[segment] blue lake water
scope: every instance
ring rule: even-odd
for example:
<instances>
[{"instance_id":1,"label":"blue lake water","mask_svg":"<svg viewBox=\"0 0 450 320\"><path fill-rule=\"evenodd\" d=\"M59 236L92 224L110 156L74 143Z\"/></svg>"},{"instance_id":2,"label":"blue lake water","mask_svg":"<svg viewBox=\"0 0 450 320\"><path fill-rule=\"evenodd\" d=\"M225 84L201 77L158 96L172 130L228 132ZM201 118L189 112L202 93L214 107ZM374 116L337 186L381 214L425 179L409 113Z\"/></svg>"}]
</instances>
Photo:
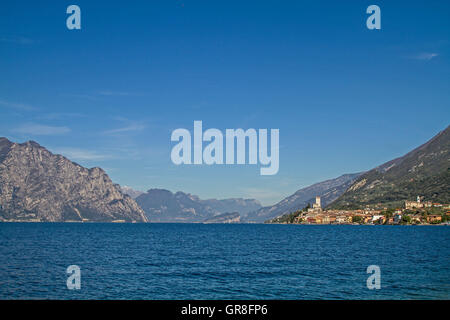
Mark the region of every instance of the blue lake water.
<instances>
[{"instance_id":1,"label":"blue lake water","mask_svg":"<svg viewBox=\"0 0 450 320\"><path fill-rule=\"evenodd\" d=\"M312 226L290 225L217 225L187 224L86 224L54 223L0 223L0 299L269 299L450 299L450 228L443 226ZM68 265L78 265L81 269L81 290L68 290L66 284ZM381 270L381 290L369 290L365 284L369 275L365 272L369 265L378 265Z\"/></svg>"}]
</instances>

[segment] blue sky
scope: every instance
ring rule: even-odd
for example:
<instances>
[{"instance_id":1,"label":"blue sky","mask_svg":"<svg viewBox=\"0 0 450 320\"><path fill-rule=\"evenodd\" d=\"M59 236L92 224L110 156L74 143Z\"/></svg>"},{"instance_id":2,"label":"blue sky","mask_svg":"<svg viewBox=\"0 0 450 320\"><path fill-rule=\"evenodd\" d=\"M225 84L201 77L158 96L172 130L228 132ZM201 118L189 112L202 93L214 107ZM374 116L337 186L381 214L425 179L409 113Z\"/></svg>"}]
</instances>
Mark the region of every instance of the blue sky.
<instances>
[{"instance_id":1,"label":"blue sky","mask_svg":"<svg viewBox=\"0 0 450 320\"><path fill-rule=\"evenodd\" d=\"M16 142L32 140L87 167L99 166L105 169L115 182L141 190L157 187L196 194L203 198L250 197L269 205L307 185L343 174L366 170L405 153L426 141L449 124L450 78L450 3L446 1L135 1L105 1L2 1L0 7L0 134ZM193 120L203 120L203 128L280 128L280 170L276 176L259 176L259 166L175 166L170 159L171 144L170 135L175 128L193 129ZM81 7L82 30L67 30L66 25L66 7L75 3ZM381 30L367 30L365 9L373 3L381 7Z\"/></svg>"}]
</instances>

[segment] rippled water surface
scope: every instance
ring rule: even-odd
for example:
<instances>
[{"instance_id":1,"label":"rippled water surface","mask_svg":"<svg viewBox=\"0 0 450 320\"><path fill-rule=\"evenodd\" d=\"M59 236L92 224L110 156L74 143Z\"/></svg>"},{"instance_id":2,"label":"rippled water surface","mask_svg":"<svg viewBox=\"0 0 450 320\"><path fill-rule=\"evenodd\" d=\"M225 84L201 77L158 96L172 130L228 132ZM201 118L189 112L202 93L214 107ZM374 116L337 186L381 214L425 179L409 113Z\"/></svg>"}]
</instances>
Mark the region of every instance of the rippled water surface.
<instances>
[{"instance_id":1,"label":"rippled water surface","mask_svg":"<svg viewBox=\"0 0 450 320\"><path fill-rule=\"evenodd\" d=\"M442 226L330 226L268 225L141 224L0 223L0 299L269 299L450 299L450 228ZM66 286L66 267L77 264L81 269L81 290L68 290ZM381 290L368 290L366 286L367 275L366 268L370 265L378 265L381 269Z\"/></svg>"}]
</instances>

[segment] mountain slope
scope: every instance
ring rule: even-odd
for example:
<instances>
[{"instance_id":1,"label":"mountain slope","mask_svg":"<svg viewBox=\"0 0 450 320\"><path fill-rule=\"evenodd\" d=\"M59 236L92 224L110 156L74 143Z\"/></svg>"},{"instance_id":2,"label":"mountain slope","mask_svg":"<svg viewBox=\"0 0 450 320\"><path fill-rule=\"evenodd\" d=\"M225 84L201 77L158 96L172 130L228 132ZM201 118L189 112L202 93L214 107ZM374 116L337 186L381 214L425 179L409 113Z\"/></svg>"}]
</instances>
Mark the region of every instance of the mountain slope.
<instances>
[{"instance_id":1,"label":"mountain slope","mask_svg":"<svg viewBox=\"0 0 450 320\"><path fill-rule=\"evenodd\" d=\"M450 203L450 126L427 142L403 156L390 161L367 172L358 178L341 197L331 204L330 208L358 208L379 203L388 206L396 206L405 200L414 200L418 195L423 196L425 200L430 200L437 202Z\"/></svg>"},{"instance_id":2,"label":"mountain slope","mask_svg":"<svg viewBox=\"0 0 450 320\"><path fill-rule=\"evenodd\" d=\"M203 204L207 206L220 213L237 212L244 215L250 212L260 209L262 206L260 202L254 199L232 198L227 199L220 199L222 200L214 199L200 200Z\"/></svg>"},{"instance_id":3,"label":"mountain slope","mask_svg":"<svg viewBox=\"0 0 450 320\"><path fill-rule=\"evenodd\" d=\"M143 222L147 221L145 214L135 201L120 191L120 187L112 182L106 173L100 168L87 169L75 163L60 155L55 155L35 142L31 141L22 144L14 143L5 138L0 138L0 220L41 221L80 221L84 219L91 221L110 221L119 220Z\"/></svg>"},{"instance_id":4,"label":"mountain slope","mask_svg":"<svg viewBox=\"0 0 450 320\"><path fill-rule=\"evenodd\" d=\"M239 213L235 212L231 213L223 213L218 215L211 218L206 219L203 223L239 223L240 221L240 217Z\"/></svg>"},{"instance_id":5,"label":"mountain slope","mask_svg":"<svg viewBox=\"0 0 450 320\"><path fill-rule=\"evenodd\" d=\"M250 213L244 217L244 221L255 222L261 222L304 208L309 203L313 203L316 196L321 196L322 205L325 206L339 197L353 182L362 173L356 173L354 174L345 174L337 178L328 180L314 184L305 188L300 189L293 194L274 205L265 207Z\"/></svg>"},{"instance_id":6,"label":"mountain slope","mask_svg":"<svg viewBox=\"0 0 450 320\"><path fill-rule=\"evenodd\" d=\"M137 197L136 201L145 212L149 220L153 222L202 222L219 214L227 212L236 211L240 213L246 213L257 208L261 207L258 201L251 199L239 199L241 198L220 200L214 199L202 200L197 196L181 192L172 193L171 191L162 189L150 189L145 193Z\"/></svg>"},{"instance_id":7,"label":"mountain slope","mask_svg":"<svg viewBox=\"0 0 450 320\"><path fill-rule=\"evenodd\" d=\"M136 190L128 186L120 186L121 192L124 194L128 195L132 198L134 199L138 197L140 195L144 193L144 192Z\"/></svg>"},{"instance_id":8,"label":"mountain slope","mask_svg":"<svg viewBox=\"0 0 450 320\"><path fill-rule=\"evenodd\" d=\"M198 197L181 192L173 193L171 191L162 189L150 189L145 193L137 197L136 201L145 212L150 222L200 222L211 216L213 216L216 212L200 203Z\"/></svg>"}]
</instances>

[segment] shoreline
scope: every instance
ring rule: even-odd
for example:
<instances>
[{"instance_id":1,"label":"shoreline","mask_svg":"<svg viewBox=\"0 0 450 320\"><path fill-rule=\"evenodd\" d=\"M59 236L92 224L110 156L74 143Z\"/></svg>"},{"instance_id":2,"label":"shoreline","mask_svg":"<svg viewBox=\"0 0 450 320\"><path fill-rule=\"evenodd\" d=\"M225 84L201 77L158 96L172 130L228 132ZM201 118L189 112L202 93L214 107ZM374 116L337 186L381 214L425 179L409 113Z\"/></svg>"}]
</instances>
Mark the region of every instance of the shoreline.
<instances>
[{"instance_id":1,"label":"shoreline","mask_svg":"<svg viewBox=\"0 0 450 320\"><path fill-rule=\"evenodd\" d=\"M343 224L309 224L287 223L263 223L265 222L258 223L254 222L246 223L214 223L192 222L125 222L103 221L89 221L91 222L81 221L0 221L0 226L2 223L9 224L13 223L36 224L141 224L169 224L202 225L284 225L307 226L449 226L450 224L446 223L434 224L349 224L351 223Z\"/></svg>"}]
</instances>

